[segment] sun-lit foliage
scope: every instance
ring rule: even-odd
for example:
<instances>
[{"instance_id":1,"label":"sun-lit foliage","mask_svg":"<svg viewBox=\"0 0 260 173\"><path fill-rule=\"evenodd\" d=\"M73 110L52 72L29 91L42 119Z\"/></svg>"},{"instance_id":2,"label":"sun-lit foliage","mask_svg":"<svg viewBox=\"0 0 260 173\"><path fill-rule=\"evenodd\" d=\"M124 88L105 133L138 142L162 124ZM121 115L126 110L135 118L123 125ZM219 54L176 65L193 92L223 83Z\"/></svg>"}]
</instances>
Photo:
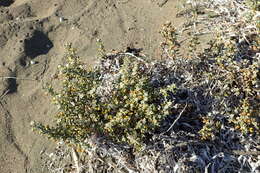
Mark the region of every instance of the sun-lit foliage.
<instances>
[{"instance_id":1,"label":"sun-lit foliage","mask_svg":"<svg viewBox=\"0 0 260 173\"><path fill-rule=\"evenodd\" d=\"M59 79L62 80L62 89L56 93L50 84L47 88L53 98L53 102L58 106L59 110L56 116L56 126L52 127L38 124L34 126L43 133L56 140L62 140L72 144L87 145L88 141L87 139L94 135L103 136L110 138L117 142L133 145L136 149L140 149L141 145L154 130L159 127L160 123L165 117L169 115L173 102L167 98L169 93L174 93L176 88L174 84L168 85L164 87L153 87L151 81L151 77L147 70L149 68L142 62L132 57L125 55L122 60L119 69L112 73L104 73L101 68L88 69L80 61L76 54L74 49L68 48L67 63L59 67L60 72ZM109 87L105 87L107 80L112 80ZM107 74L115 77L106 79ZM102 61L106 61L106 56Z\"/></svg>"}]
</instances>

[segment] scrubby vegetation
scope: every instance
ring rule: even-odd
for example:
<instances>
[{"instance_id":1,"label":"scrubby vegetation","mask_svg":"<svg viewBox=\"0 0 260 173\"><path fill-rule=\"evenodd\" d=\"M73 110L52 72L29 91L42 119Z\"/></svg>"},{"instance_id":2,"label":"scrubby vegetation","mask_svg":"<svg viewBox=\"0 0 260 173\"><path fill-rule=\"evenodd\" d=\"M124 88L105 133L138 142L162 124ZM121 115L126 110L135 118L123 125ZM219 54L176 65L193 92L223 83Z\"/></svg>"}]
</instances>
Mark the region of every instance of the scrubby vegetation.
<instances>
[{"instance_id":1,"label":"scrubby vegetation","mask_svg":"<svg viewBox=\"0 0 260 173\"><path fill-rule=\"evenodd\" d=\"M117 142L122 143L129 144L135 147L135 149L139 149L147 138L160 124L163 119L171 114L174 102L170 98L169 94L174 94L176 89L174 84L158 86L151 80L155 80L153 74L154 65L149 64L131 54L121 53L117 56L113 55L102 57L101 64L94 69L89 69L81 63L74 50L70 46L67 58L67 64L60 67L60 74L58 78L62 79L62 90L56 93L50 85L47 89L52 95L54 103L59 106L59 112L56 116L57 122L57 126L53 128L39 124L37 126L43 133L48 135L56 140L62 140L68 143L79 145L79 147L89 144L87 139L94 135L98 136L107 137Z\"/></svg>"},{"instance_id":2,"label":"scrubby vegetation","mask_svg":"<svg viewBox=\"0 0 260 173\"><path fill-rule=\"evenodd\" d=\"M34 123L34 128L59 142L67 144L82 154L78 157L73 149L75 164L78 172L85 170L88 172L105 170L109 172L199 172L209 171L214 172L253 172L260 169L259 150L260 141L259 137L260 83L259 65L260 61L260 43L259 4L257 0L236 2L206 1L193 1L185 4L185 11L180 11L179 16L188 16L190 20L180 28L176 28L169 22L164 25L161 32L164 40L161 44L163 53L160 59L150 59L139 53L119 52L107 54L102 45L99 63L95 68L89 69L80 59L73 48L69 47L66 57L66 64L59 67L58 79L62 81L61 90L55 91L51 84L46 87L47 91L51 94L59 112L55 116L56 121L53 127L43 125L39 123ZM199 36L210 32L211 42L201 44ZM188 50L183 53L182 49L188 44Z\"/></svg>"}]
</instances>

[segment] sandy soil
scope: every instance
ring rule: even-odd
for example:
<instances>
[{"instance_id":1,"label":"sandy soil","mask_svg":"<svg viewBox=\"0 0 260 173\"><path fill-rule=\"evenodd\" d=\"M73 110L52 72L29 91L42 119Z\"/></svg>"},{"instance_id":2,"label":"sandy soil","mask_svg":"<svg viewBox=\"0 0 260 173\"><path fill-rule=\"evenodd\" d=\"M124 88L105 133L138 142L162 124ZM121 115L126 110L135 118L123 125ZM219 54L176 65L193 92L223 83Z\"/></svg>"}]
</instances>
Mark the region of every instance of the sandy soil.
<instances>
[{"instance_id":1,"label":"sandy soil","mask_svg":"<svg viewBox=\"0 0 260 173\"><path fill-rule=\"evenodd\" d=\"M57 0L1 0L0 3L0 172L5 173L37 173L46 172L41 168L40 151L44 149L50 150L55 145L45 138L32 132L30 126L30 122L34 120L48 123L51 119L50 115L54 113L56 109L50 104L49 97L44 95L42 88L43 84L50 80L55 73L58 65L63 62L64 48L64 43L72 43L78 50L80 56L91 65L96 61L97 50L96 39L101 38L107 50L115 49L118 50L125 50L127 46L138 48L142 48L144 53L150 56L157 57L160 53L158 47L160 40L160 36L158 32L162 24L169 20L177 26L182 23L182 19L175 18L177 1L173 0Z\"/></svg>"}]
</instances>

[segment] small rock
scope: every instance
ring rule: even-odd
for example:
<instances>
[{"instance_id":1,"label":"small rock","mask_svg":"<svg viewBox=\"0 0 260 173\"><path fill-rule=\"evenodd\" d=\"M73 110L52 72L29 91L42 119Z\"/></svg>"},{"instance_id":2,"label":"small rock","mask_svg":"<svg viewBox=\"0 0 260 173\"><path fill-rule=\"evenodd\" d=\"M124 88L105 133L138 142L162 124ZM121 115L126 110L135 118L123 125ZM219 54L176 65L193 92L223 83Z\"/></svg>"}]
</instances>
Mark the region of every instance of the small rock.
<instances>
[{"instance_id":1,"label":"small rock","mask_svg":"<svg viewBox=\"0 0 260 173\"><path fill-rule=\"evenodd\" d=\"M32 60L30 62L31 66L32 65L36 64L36 62Z\"/></svg>"},{"instance_id":2,"label":"small rock","mask_svg":"<svg viewBox=\"0 0 260 173\"><path fill-rule=\"evenodd\" d=\"M59 19L60 22L63 22L64 20L63 16L62 18L61 16Z\"/></svg>"}]
</instances>

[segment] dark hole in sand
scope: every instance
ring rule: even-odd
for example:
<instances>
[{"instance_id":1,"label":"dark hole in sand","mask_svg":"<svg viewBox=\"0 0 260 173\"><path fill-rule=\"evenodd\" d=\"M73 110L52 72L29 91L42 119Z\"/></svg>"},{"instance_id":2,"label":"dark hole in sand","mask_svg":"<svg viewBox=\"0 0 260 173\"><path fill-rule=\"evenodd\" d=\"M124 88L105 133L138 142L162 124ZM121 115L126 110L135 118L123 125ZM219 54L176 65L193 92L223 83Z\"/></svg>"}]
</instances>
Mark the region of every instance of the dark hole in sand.
<instances>
[{"instance_id":1,"label":"dark hole in sand","mask_svg":"<svg viewBox=\"0 0 260 173\"><path fill-rule=\"evenodd\" d=\"M47 54L49 51L53 46L52 42L49 39L43 32L39 31L34 31L34 32L31 38L25 40L24 46L25 54L31 58L33 59L34 58L40 55Z\"/></svg>"},{"instance_id":2,"label":"dark hole in sand","mask_svg":"<svg viewBox=\"0 0 260 173\"><path fill-rule=\"evenodd\" d=\"M13 3L15 2L12 0L0 0L0 6L8 7L9 6Z\"/></svg>"},{"instance_id":3,"label":"dark hole in sand","mask_svg":"<svg viewBox=\"0 0 260 173\"><path fill-rule=\"evenodd\" d=\"M15 93L17 91L17 87L18 85L16 81L16 77L15 79L16 76L12 76L12 78L9 78L8 81L8 86L7 91L8 89L8 94Z\"/></svg>"}]
</instances>

